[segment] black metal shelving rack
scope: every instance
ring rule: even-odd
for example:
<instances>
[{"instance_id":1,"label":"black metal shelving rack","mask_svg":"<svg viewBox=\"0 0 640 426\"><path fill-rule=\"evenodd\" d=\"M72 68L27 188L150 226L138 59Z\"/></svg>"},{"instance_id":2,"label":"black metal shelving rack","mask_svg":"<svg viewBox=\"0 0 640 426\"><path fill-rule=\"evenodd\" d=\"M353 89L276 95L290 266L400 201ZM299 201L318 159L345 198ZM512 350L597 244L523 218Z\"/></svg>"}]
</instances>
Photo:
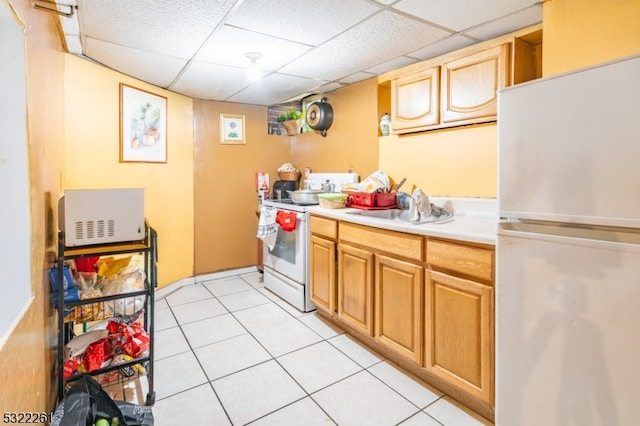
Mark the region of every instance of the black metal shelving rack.
<instances>
[{"instance_id":1,"label":"black metal shelving rack","mask_svg":"<svg viewBox=\"0 0 640 426\"><path fill-rule=\"evenodd\" d=\"M154 351L154 292L157 285L157 263L158 259L157 244L157 232L146 223L145 232L145 238L140 241L85 246L71 247L65 246L64 231L59 232L58 245L57 268L58 280L57 321L58 325L57 358L56 368L58 388L58 401L62 401L66 391L66 385L80 378L85 374L96 375L109 372L137 364L145 363L148 386L148 391L145 403L150 406L155 402L153 357ZM73 336L73 327L77 320L65 321L65 311L83 305L87 305L140 296L145 296L143 323L144 329L148 333L150 341L148 355L115 365L95 370L89 373L76 374L66 379L64 377L64 349L66 344ZM70 302L64 302L64 264L65 260L108 255L122 255L124 254L144 254L145 289L121 294Z\"/></svg>"}]
</instances>

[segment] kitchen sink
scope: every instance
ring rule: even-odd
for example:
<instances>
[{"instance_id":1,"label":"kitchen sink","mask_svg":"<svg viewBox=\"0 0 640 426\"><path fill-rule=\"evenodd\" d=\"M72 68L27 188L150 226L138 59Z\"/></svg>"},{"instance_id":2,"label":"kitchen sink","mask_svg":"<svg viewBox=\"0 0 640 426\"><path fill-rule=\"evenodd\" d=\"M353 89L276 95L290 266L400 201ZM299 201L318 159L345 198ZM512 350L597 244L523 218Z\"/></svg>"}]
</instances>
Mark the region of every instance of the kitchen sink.
<instances>
[{"instance_id":1,"label":"kitchen sink","mask_svg":"<svg viewBox=\"0 0 640 426\"><path fill-rule=\"evenodd\" d=\"M399 209L387 209L383 210L367 210L346 212L346 214L355 215L371 218L378 219L404 222L410 224L418 225L428 223L440 223L452 220L453 216L451 213L445 210L433 210L431 216L421 216L419 220L414 222L410 220L409 210Z\"/></svg>"}]
</instances>

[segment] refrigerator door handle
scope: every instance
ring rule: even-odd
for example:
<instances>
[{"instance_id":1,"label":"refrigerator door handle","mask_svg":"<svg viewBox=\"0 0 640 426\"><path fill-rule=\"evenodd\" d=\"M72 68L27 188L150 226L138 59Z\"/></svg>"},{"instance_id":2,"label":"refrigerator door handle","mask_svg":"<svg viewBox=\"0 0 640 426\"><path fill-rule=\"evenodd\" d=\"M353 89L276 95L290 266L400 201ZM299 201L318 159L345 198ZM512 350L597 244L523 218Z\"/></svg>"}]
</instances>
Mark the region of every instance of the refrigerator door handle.
<instances>
[{"instance_id":1,"label":"refrigerator door handle","mask_svg":"<svg viewBox=\"0 0 640 426\"><path fill-rule=\"evenodd\" d=\"M498 236L514 237L539 240L569 244L575 244L583 246L600 247L604 248L615 247L619 249L623 247L627 247L631 250L640 250L640 233L634 230L615 228L576 226L569 226L563 224L532 222L502 222L498 224Z\"/></svg>"}]
</instances>

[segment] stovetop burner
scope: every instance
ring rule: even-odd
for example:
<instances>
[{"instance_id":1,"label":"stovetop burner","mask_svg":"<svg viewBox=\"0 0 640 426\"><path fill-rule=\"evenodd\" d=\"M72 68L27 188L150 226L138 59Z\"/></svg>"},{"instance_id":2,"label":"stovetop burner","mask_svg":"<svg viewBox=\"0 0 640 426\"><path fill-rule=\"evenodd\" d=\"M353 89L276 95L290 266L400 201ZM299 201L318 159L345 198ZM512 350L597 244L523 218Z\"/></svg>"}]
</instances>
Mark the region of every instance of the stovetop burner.
<instances>
[{"instance_id":1,"label":"stovetop burner","mask_svg":"<svg viewBox=\"0 0 640 426\"><path fill-rule=\"evenodd\" d=\"M292 200L288 199L276 200L270 199L268 200L264 200L262 204L267 207L275 208L279 208L285 210L300 212L306 212L308 206L295 204Z\"/></svg>"}]
</instances>

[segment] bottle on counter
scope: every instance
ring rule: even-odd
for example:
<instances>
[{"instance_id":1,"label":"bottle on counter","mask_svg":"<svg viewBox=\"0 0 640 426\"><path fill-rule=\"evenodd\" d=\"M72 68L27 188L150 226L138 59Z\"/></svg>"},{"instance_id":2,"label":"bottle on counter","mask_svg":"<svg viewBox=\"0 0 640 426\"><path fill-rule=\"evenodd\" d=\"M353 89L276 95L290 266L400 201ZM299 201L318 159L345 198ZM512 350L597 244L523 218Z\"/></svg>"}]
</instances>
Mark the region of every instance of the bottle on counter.
<instances>
[{"instance_id":1,"label":"bottle on counter","mask_svg":"<svg viewBox=\"0 0 640 426\"><path fill-rule=\"evenodd\" d=\"M382 117L380 121L380 126L381 132L383 136L387 136L390 134L391 130L391 122L390 117L386 112Z\"/></svg>"}]
</instances>

